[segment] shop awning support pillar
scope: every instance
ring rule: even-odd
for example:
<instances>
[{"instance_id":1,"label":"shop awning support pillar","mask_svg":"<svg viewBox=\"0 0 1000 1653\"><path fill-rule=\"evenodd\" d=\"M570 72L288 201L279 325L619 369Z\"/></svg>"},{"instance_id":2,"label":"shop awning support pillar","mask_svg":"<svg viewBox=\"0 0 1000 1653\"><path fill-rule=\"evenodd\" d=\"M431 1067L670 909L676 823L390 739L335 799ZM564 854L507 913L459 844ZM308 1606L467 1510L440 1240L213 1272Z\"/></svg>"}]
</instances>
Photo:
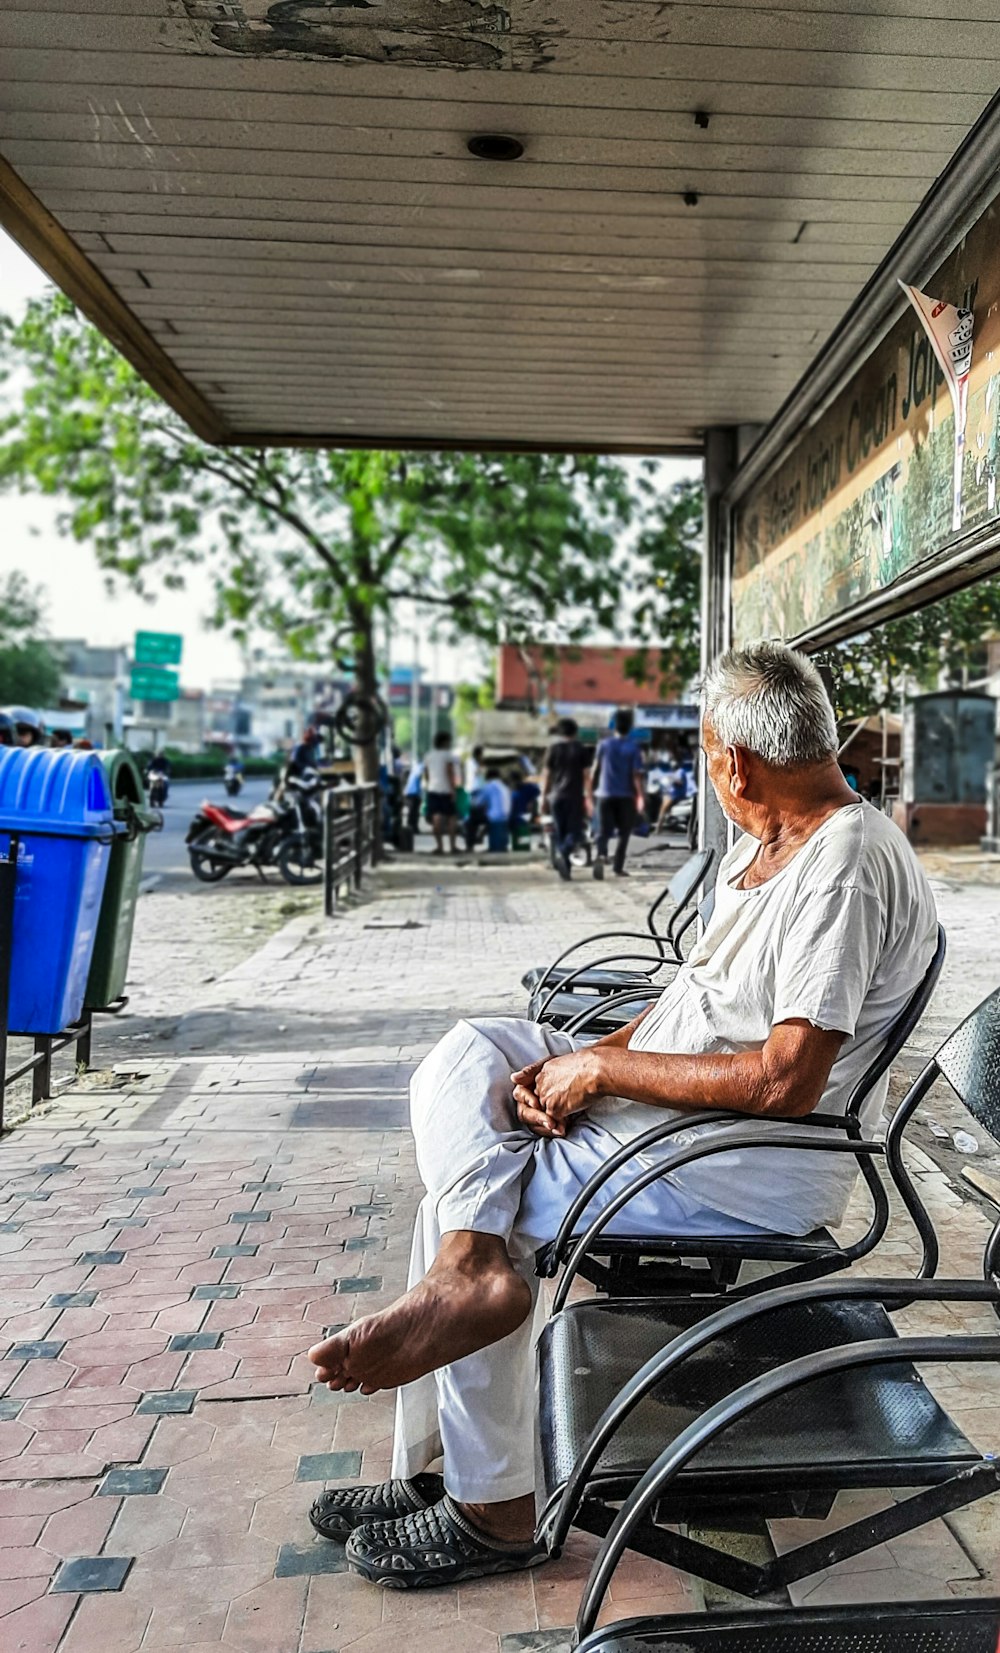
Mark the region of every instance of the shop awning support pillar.
<instances>
[{"instance_id":1,"label":"shop awning support pillar","mask_svg":"<svg viewBox=\"0 0 1000 1653\"><path fill-rule=\"evenodd\" d=\"M703 674L732 641L731 616L731 513L723 500L737 470L761 433L761 425L711 427L705 431L704 485L705 497L701 608L701 668ZM699 845L716 850L716 865L729 846L728 825L708 782L703 758L699 765Z\"/></svg>"}]
</instances>

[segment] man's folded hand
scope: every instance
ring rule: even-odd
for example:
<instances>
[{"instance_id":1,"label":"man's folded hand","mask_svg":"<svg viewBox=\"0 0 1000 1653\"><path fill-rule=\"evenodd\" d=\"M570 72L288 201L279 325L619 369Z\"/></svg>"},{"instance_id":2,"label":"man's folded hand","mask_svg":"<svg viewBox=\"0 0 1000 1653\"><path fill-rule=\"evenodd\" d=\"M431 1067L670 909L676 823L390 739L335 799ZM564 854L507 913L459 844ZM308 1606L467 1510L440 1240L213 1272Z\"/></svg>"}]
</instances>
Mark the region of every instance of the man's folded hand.
<instances>
[{"instance_id":1,"label":"man's folded hand","mask_svg":"<svg viewBox=\"0 0 1000 1653\"><path fill-rule=\"evenodd\" d=\"M565 1121L573 1115L582 1111L603 1093L600 1078L600 1059L594 1050L587 1048L568 1054L551 1058L542 1066L533 1083L538 1105L553 1123Z\"/></svg>"},{"instance_id":2,"label":"man's folded hand","mask_svg":"<svg viewBox=\"0 0 1000 1653\"><path fill-rule=\"evenodd\" d=\"M565 1127L561 1121L550 1119L541 1107L535 1093L525 1086L519 1084L514 1086L513 1094L520 1123L540 1137L561 1137L565 1135Z\"/></svg>"}]
</instances>

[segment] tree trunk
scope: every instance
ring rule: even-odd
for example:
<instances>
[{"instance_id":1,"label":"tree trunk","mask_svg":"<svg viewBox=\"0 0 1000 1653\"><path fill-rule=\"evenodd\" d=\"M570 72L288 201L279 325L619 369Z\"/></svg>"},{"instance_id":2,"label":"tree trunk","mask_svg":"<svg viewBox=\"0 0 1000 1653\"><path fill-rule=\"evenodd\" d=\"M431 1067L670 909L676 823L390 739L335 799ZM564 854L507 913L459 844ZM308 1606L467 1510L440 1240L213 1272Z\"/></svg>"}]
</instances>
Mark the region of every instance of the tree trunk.
<instances>
[{"instance_id":1,"label":"tree trunk","mask_svg":"<svg viewBox=\"0 0 1000 1653\"><path fill-rule=\"evenodd\" d=\"M354 690L373 702L377 694L377 676L373 616L366 611L355 615L355 667ZM377 782L379 773L381 735L369 744L353 746L356 782Z\"/></svg>"}]
</instances>

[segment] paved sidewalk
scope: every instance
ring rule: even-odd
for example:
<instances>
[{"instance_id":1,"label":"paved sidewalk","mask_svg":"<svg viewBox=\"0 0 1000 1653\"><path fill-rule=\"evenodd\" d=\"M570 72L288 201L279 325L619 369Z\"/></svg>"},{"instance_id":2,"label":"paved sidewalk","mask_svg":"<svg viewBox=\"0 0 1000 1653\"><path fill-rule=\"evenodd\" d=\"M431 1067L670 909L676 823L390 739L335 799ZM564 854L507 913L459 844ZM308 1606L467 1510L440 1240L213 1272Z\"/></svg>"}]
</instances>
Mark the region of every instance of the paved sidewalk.
<instances>
[{"instance_id":1,"label":"paved sidewalk","mask_svg":"<svg viewBox=\"0 0 1000 1653\"><path fill-rule=\"evenodd\" d=\"M377 892L330 925L311 915L298 918L203 993L164 1045L125 1065L144 1076L106 1088L80 1082L1 1145L0 1245L5 1283L0 1368L0 1643L5 1653L219 1653L389 1653L397 1644L444 1653L533 1653L565 1647L594 1543L578 1536L563 1560L536 1572L414 1597L376 1591L345 1572L340 1548L314 1539L304 1512L320 1486L389 1473L391 1399L336 1396L312 1386L304 1350L328 1328L389 1301L403 1284L417 1187L406 1120L406 1080L428 1045L460 1013L519 1012L521 971L587 931L635 923L678 854L658 855L626 883L560 885L541 867L398 866L381 874ZM869 1599L1000 1590L1000 1516L987 1505L803 1584L797 1600ZM922 1042L984 991L998 971L983 939L985 905L1000 906L1000 892L940 889L953 943L948 977ZM964 1200L933 1158L918 1154L913 1167L948 1241L942 1272L974 1269L989 1223L986 1201ZM608 1616L705 1606L701 1591L660 1565L633 1557L616 1577ZM973 1367L937 1373L971 1438L995 1450L998 1391ZM879 1269L912 1270L915 1251L903 1224L881 1248ZM792 1523L772 1524L775 1545L796 1541ZM953 1310L934 1310L934 1324L973 1324Z\"/></svg>"}]
</instances>

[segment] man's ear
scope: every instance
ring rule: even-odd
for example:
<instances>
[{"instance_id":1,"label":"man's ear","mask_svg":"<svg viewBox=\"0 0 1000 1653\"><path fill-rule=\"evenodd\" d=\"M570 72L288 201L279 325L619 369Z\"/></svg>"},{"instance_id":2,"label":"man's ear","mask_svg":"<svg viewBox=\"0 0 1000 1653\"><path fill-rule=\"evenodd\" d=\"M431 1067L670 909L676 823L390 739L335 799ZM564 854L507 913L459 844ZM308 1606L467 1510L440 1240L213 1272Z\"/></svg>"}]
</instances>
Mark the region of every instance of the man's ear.
<instances>
[{"instance_id":1,"label":"man's ear","mask_svg":"<svg viewBox=\"0 0 1000 1653\"><path fill-rule=\"evenodd\" d=\"M750 781L750 756L741 746L729 746L727 750L727 774L730 790L734 796L742 797L747 791Z\"/></svg>"}]
</instances>

